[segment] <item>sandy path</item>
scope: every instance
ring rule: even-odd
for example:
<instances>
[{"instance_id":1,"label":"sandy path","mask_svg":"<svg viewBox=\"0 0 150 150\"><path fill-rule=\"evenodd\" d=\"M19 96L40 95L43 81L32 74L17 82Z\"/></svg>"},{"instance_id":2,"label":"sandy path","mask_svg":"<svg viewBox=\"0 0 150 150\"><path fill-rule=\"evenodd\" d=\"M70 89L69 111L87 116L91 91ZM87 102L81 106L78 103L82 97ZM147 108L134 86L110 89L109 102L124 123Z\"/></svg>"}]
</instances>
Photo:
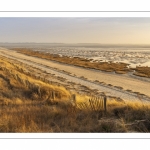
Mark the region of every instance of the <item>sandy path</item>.
<instances>
[{"instance_id":1,"label":"sandy path","mask_svg":"<svg viewBox=\"0 0 150 150\"><path fill-rule=\"evenodd\" d=\"M83 85L87 86L94 89L97 89L106 93L112 96L115 96L120 97L123 99L136 99L137 97L131 94L111 88L106 87L98 84L92 83L93 82L83 80L79 78L78 77L83 76L89 80L95 81L93 80L99 80L100 82L104 82L108 84L111 84L115 86L119 86L124 88L125 89L129 89L133 91L142 93L147 95L150 96L150 91L149 93L150 87L150 82L146 81L141 81L137 79L132 78L128 76L119 75L115 74L104 73L100 71L94 70L84 69L84 68L67 65L50 61L47 60L34 57L28 56L21 54L17 53L17 52L5 49L0 49L0 54L4 56L6 56L10 58L14 58L27 64L30 65L37 67L41 69L45 69L46 71L57 75L65 78L73 82L79 83ZM46 67L47 66L49 66L55 68L61 69L76 75L77 77L74 77L58 71L57 70ZM41 64L43 65L38 65Z\"/></svg>"}]
</instances>

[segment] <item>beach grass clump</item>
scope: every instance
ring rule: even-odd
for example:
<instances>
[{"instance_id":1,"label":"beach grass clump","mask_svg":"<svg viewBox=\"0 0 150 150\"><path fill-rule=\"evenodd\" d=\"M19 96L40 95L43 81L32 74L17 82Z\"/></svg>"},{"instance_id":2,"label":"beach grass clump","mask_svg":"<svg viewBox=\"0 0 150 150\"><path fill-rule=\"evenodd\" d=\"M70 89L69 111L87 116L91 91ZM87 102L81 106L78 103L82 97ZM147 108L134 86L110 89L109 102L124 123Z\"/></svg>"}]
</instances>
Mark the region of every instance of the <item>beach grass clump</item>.
<instances>
[{"instance_id":1,"label":"beach grass clump","mask_svg":"<svg viewBox=\"0 0 150 150\"><path fill-rule=\"evenodd\" d=\"M133 74L141 77L148 77L149 79L150 75L150 67L141 67L143 66L139 67L137 66L135 69L136 72Z\"/></svg>"}]
</instances>

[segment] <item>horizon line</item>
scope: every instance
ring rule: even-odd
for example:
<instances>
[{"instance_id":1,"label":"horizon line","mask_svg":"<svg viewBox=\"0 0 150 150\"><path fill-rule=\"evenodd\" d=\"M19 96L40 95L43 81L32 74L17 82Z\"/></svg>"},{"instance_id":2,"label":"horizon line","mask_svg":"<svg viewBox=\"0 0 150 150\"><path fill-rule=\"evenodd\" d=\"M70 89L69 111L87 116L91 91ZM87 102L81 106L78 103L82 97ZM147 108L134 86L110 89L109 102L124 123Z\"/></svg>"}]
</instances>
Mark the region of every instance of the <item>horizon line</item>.
<instances>
[{"instance_id":1,"label":"horizon line","mask_svg":"<svg viewBox=\"0 0 150 150\"><path fill-rule=\"evenodd\" d=\"M37 44L91 44L106 45L150 45L150 43L145 43L147 44L143 43L139 43L141 44L137 43L138 44L134 43L88 43L90 42L86 43L87 42L79 43L69 43L55 42L0 42L0 44L28 44L32 43Z\"/></svg>"}]
</instances>

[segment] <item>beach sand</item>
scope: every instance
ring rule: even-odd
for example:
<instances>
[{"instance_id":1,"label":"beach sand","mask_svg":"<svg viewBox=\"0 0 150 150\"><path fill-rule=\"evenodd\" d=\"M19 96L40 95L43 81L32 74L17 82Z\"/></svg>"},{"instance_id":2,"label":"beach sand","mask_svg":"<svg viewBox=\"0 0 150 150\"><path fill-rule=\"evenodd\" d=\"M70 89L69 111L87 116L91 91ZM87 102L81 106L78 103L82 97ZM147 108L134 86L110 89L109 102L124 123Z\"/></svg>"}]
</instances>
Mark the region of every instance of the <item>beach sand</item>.
<instances>
[{"instance_id":1,"label":"beach sand","mask_svg":"<svg viewBox=\"0 0 150 150\"><path fill-rule=\"evenodd\" d=\"M132 90L133 92L137 92L150 96L150 91L149 93L150 86L149 81L145 81L129 76L128 74L122 75L110 73L107 73L100 71L92 69L86 69L79 67L64 64L56 62L38 58L24 55L11 50L9 50L1 48L0 51L0 55L10 58L12 58L22 62L35 67L35 66L40 68L47 69L46 71L48 71L62 77L66 78L66 79L76 83L85 85L91 88L100 90L101 92L105 92L112 96L121 97L125 99L132 99L131 93L131 95L125 94L127 89L128 90ZM108 84L114 86L122 87L124 89L119 91L115 89L107 86ZM94 81L96 80L102 83L103 84L95 84ZM62 70L70 73L70 75L62 72L59 71ZM80 78L82 77L86 78L85 80Z\"/></svg>"}]
</instances>

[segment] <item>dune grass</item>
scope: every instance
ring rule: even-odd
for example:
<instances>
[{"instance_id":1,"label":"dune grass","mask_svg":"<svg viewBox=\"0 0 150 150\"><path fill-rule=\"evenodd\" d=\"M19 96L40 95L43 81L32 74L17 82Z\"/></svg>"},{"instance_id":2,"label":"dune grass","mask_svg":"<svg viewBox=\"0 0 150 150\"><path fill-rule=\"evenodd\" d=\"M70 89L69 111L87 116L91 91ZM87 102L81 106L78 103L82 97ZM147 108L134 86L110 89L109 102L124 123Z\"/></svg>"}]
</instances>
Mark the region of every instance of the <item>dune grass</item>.
<instances>
[{"instance_id":1,"label":"dune grass","mask_svg":"<svg viewBox=\"0 0 150 150\"><path fill-rule=\"evenodd\" d=\"M114 99L107 101L107 112L105 112L101 106L101 102L97 104L96 98L92 98L88 96L76 94L76 104L71 101L71 93L61 86L52 85L46 81L45 82L32 76L32 74L28 73L28 69L18 64L11 63L9 59L3 58L1 56L0 63L0 132L9 133L46 133L51 132L55 133L59 132L64 133L95 133L104 132L102 133L111 132L115 133L120 132L150 132L150 103L143 103L142 101L130 102L118 101ZM55 100L53 95L55 91ZM100 98L103 100L103 97ZM96 109L94 108L99 107Z\"/></svg>"}]
</instances>

